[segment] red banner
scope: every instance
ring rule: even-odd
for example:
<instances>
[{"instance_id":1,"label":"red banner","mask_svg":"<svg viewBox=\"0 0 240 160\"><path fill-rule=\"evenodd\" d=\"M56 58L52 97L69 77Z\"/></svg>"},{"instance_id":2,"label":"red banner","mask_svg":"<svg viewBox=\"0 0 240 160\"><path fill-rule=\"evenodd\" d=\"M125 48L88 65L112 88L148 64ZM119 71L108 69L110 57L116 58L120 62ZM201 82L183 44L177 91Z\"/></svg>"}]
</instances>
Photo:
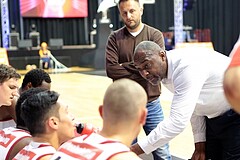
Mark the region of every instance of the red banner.
<instances>
[{"instance_id":1,"label":"red banner","mask_svg":"<svg viewBox=\"0 0 240 160\"><path fill-rule=\"evenodd\" d=\"M86 0L20 0L20 4L21 12L22 17L33 17L52 18L66 18L83 17L87 17L88 15L88 1Z\"/></svg>"}]
</instances>

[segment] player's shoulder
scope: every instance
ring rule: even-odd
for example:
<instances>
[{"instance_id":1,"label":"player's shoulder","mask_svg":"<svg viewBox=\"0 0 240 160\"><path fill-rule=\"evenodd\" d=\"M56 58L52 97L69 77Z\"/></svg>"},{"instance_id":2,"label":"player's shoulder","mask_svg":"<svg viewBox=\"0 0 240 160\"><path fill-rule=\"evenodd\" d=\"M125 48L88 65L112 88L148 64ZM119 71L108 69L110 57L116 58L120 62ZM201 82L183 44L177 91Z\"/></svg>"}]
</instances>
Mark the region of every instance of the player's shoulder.
<instances>
[{"instance_id":1,"label":"player's shoulder","mask_svg":"<svg viewBox=\"0 0 240 160\"><path fill-rule=\"evenodd\" d=\"M124 160L128 159L135 160L141 160L141 158L139 157L134 153L130 151L129 152L125 152L117 154L110 158L110 160Z\"/></svg>"}]
</instances>

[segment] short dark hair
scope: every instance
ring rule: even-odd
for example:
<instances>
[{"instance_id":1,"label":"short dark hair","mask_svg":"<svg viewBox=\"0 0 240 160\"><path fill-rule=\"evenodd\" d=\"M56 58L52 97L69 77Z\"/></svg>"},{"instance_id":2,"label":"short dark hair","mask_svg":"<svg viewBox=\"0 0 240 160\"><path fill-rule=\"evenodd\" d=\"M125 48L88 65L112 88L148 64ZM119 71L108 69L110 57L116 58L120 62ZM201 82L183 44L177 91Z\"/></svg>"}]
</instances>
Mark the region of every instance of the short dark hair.
<instances>
[{"instance_id":1,"label":"short dark hair","mask_svg":"<svg viewBox=\"0 0 240 160\"><path fill-rule=\"evenodd\" d=\"M4 64L0 64L0 83L2 83L12 78L20 79L21 77L21 75L16 72L15 68L14 68L11 66Z\"/></svg>"},{"instance_id":2,"label":"short dark hair","mask_svg":"<svg viewBox=\"0 0 240 160\"><path fill-rule=\"evenodd\" d=\"M139 50L144 51L144 52L146 56L146 57L150 57L156 54L156 53L163 52L164 52L164 48L163 50L159 45L152 41L143 41L139 43L135 48L134 53L134 57L137 51L138 52Z\"/></svg>"},{"instance_id":3,"label":"short dark hair","mask_svg":"<svg viewBox=\"0 0 240 160\"><path fill-rule=\"evenodd\" d=\"M23 92L22 93L17 101L15 108L16 115L16 119L17 127L26 127L26 126L23 119L21 117L21 106L24 100L28 98L30 96L46 90L47 89L39 88L30 88L30 89Z\"/></svg>"},{"instance_id":4,"label":"short dark hair","mask_svg":"<svg viewBox=\"0 0 240 160\"><path fill-rule=\"evenodd\" d=\"M130 1L128 0L119 0L118 5L123 2ZM139 0L135 0L133 1L139 2Z\"/></svg>"},{"instance_id":5,"label":"short dark hair","mask_svg":"<svg viewBox=\"0 0 240 160\"><path fill-rule=\"evenodd\" d=\"M118 7L120 4L120 3L129 1L131 0L119 0L118 3ZM139 3L140 4L141 4L140 0L133 0Z\"/></svg>"},{"instance_id":6,"label":"short dark hair","mask_svg":"<svg viewBox=\"0 0 240 160\"><path fill-rule=\"evenodd\" d=\"M30 70L24 77L21 88L25 88L30 81L33 87L39 87L42 83L44 81L48 82L46 83L51 83L51 79L48 73L46 72L42 69L32 69L34 70Z\"/></svg>"},{"instance_id":7,"label":"short dark hair","mask_svg":"<svg viewBox=\"0 0 240 160\"><path fill-rule=\"evenodd\" d=\"M52 116L60 117L59 116L59 107L60 106L56 105L59 95L57 92L48 90L30 96L22 103L21 112L21 116L25 123L31 135L34 136L38 134L42 134L45 133L45 123L48 118Z\"/></svg>"}]
</instances>

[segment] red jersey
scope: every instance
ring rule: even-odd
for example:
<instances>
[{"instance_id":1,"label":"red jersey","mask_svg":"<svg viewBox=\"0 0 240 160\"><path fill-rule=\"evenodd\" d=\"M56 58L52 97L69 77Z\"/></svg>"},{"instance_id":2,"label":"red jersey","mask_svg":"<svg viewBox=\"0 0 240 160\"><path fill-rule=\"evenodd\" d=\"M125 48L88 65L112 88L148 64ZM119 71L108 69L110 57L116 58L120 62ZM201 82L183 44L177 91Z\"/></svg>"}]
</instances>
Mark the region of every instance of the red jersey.
<instances>
[{"instance_id":1,"label":"red jersey","mask_svg":"<svg viewBox=\"0 0 240 160\"><path fill-rule=\"evenodd\" d=\"M106 160L117 154L125 152L130 152L130 149L125 145L117 141L107 139L98 134L94 133L91 133L93 134L80 136L66 142L61 146L53 156L50 160L57 160L55 159L62 160L70 159L73 160Z\"/></svg>"}]
</instances>

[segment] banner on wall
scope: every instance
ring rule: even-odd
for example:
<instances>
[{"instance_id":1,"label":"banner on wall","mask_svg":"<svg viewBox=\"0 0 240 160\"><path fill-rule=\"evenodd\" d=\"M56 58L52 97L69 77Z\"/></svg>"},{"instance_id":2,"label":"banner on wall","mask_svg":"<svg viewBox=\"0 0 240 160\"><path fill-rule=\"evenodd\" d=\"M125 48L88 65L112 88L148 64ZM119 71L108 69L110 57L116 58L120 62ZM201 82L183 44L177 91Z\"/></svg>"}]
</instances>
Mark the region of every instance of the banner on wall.
<instances>
[{"instance_id":1,"label":"banner on wall","mask_svg":"<svg viewBox=\"0 0 240 160\"><path fill-rule=\"evenodd\" d=\"M4 64L9 65L8 55L7 54L7 50L4 48L0 48L0 64Z\"/></svg>"},{"instance_id":2,"label":"banner on wall","mask_svg":"<svg viewBox=\"0 0 240 160\"><path fill-rule=\"evenodd\" d=\"M2 30L2 44L3 42L2 46L5 48L8 48L9 46L9 32L10 34L9 27L9 15L8 4L8 0L2 0L0 1L1 3L1 22L2 28L1 26Z\"/></svg>"},{"instance_id":3,"label":"banner on wall","mask_svg":"<svg viewBox=\"0 0 240 160\"><path fill-rule=\"evenodd\" d=\"M20 0L20 5L21 13L22 17L32 17L51 18L68 18L83 17L87 17L88 15L88 0Z\"/></svg>"}]
</instances>

